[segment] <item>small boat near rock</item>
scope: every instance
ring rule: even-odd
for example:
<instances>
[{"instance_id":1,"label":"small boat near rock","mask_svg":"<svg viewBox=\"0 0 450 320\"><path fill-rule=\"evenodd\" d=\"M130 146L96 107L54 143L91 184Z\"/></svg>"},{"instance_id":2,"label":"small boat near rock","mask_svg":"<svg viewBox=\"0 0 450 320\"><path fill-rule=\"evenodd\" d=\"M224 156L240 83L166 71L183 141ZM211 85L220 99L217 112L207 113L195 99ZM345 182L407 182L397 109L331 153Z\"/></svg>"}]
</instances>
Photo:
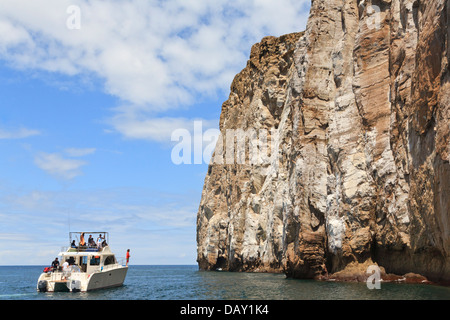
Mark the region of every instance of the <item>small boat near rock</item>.
<instances>
[{"instance_id":1,"label":"small boat near rock","mask_svg":"<svg viewBox=\"0 0 450 320\"><path fill-rule=\"evenodd\" d=\"M122 286L128 270L128 266L125 266L118 262L114 254L109 247L109 236L107 232L70 232L69 235L71 246L63 248L59 254L61 266L46 267L37 282L37 292L84 292L99 289ZM93 235L97 235L98 242L90 241L85 241L84 234ZM79 239L77 247L75 244L75 238Z\"/></svg>"}]
</instances>

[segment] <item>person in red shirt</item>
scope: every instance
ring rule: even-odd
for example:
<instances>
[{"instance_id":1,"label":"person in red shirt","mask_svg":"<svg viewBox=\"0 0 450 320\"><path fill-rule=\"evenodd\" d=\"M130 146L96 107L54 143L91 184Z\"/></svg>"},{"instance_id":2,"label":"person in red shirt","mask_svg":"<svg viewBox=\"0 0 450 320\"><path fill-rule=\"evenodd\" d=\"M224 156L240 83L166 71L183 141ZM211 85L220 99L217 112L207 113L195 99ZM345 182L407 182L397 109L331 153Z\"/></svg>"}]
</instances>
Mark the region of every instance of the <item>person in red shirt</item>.
<instances>
[{"instance_id":1,"label":"person in red shirt","mask_svg":"<svg viewBox=\"0 0 450 320\"><path fill-rule=\"evenodd\" d=\"M126 266L128 266L130 255L130 249L128 249L126 255Z\"/></svg>"}]
</instances>

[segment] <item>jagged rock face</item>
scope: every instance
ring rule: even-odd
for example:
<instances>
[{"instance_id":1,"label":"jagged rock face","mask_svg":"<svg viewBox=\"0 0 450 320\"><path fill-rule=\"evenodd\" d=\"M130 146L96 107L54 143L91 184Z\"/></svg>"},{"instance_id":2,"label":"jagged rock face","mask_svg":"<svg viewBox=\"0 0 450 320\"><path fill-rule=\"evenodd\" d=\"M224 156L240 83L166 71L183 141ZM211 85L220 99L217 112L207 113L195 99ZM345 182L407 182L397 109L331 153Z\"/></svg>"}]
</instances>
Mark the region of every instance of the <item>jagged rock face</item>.
<instances>
[{"instance_id":1,"label":"jagged rock face","mask_svg":"<svg viewBox=\"0 0 450 320\"><path fill-rule=\"evenodd\" d=\"M219 268L236 271L280 271L297 278L316 278L340 271L351 263L373 261L384 267L389 272L402 274L410 272L420 273L434 280L450 280L450 141L450 77L448 60L450 55L450 0L417 1L409 0L358 1L354 0L314 0L306 31L276 38L267 37L253 47L247 67L234 79L229 99L223 104L220 125L223 136L219 141L206 178L197 220L198 261L200 268L208 270ZM234 162L220 160L232 158L234 144L225 138L230 129L242 129L247 135L247 155ZM255 147L260 150L265 132L271 156L256 160L250 157L250 148Z\"/></svg>"}]
</instances>

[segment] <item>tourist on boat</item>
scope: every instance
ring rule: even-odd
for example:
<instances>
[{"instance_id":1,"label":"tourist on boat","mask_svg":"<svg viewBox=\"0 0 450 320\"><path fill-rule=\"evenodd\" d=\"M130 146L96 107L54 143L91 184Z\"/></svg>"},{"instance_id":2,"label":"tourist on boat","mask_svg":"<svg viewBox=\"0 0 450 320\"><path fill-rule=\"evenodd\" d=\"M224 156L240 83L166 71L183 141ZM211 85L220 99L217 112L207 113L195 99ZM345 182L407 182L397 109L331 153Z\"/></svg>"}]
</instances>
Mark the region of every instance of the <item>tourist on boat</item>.
<instances>
[{"instance_id":1,"label":"tourist on boat","mask_svg":"<svg viewBox=\"0 0 450 320\"><path fill-rule=\"evenodd\" d=\"M102 247L102 243L104 238L103 238L101 234L100 234L98 238L97 239L97 245L98 249L101 249Z\"/></svg>"},{"instance_id":2,"label":"tourist on boat","mask_svg":"<svg viewBox=\"0 0 450 320\"><path fill-rule=\"evenodd\" d=\"M53 271L57 270L59 268L60 264L58 259L57 256L53 262L52 262L51 266Z\"/></svg>"},{"instance_id":3,"label":"tourist on boat","mask_svg":"<svg viewBox=\"0 0 450 320\"><path fill-rule=\"evenodd\" d=\"M81 233L80 237L80 241L79 245L81 246L85 246L86 244L85 240L84 239L84 233L85 232Z\"/></svg>"},{"instance_id":4,"label":"tourist on boat","mask_svg":"<svg viewBox=\"0 0 450 320\"><path fill-rule=\"evenodd\" d=\"M88 246L91 247L96 247L96 245L95 241L92 236L93 235L89 235L88 242Z\"/></svg>"},{"instance_id":5,"label":"tourist on boat","mask_svg":"<svg viewBox=\"0 0 450 320\"><path fill-rule=\"evenodd\" d=\"M70 268L69 263L67 258L65 262L64 261L62 268L63 266L63 278L61 279L66 280L67 280L67 279L70 274Z\"/></svg>"},{"instance_id":6,"label":"tourist on boat","mask_svg":"<svg viewBox=\"0 0 450 320\"><path fill-rule=\"evenodd\" d=\"M75 258L73 257L69 257L69 259L67 260L70 266L75 264Z\"/></svg>"},{"instance_id":7,"label":"tourist on boat","mask_svg":"<svg viewBox=\"0 0 450 320\"><path fill-rule=\"evenodd\" d=\"M130 255L130 249L127 249L126 258L126 266L128 266Z\"/></svg>"},{"instance_id":8,"label":"tourist on boat","mask_svg":"<svg viewBox=\"0 0 450 320\"><path fill-rule=\"evenodd\" d=\"M71 244L71 248L77 248L76 243L75 245L75 240L73 240Z\"/></svg>"}]
</instances>

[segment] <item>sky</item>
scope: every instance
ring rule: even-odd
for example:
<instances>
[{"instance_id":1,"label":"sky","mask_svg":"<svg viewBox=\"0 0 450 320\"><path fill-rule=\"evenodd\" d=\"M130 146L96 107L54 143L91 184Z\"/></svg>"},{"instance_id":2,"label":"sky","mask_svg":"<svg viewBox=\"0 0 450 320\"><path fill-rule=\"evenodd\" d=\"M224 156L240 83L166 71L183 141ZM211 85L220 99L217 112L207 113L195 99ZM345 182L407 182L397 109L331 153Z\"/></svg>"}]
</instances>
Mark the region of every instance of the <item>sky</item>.
<instances>
[{"instance_id":1,"label":"sky","mask_svg":"<svg viewBox=\"0 0 450 320\"><path fill-rule=\"evenodd\" d=\"M196 264L196 217L208 164L206 160L201 163L175 163L172 151L180 140L172 139L173 132L179 128L192 132L195 120L201 124L202 133L218 127L222 103L228 98L231 83L235 75L245 67L252 45L266 36L276 36L305 30L311 0L238 0L234 1L188 0L157 1L153 0L0 0L0 265L49 265L63 246L69 245L69 231L108 231L111 247L118 257L124 257L127 249L131 249L130 264Z\"/></svg>"}]
</instances>

